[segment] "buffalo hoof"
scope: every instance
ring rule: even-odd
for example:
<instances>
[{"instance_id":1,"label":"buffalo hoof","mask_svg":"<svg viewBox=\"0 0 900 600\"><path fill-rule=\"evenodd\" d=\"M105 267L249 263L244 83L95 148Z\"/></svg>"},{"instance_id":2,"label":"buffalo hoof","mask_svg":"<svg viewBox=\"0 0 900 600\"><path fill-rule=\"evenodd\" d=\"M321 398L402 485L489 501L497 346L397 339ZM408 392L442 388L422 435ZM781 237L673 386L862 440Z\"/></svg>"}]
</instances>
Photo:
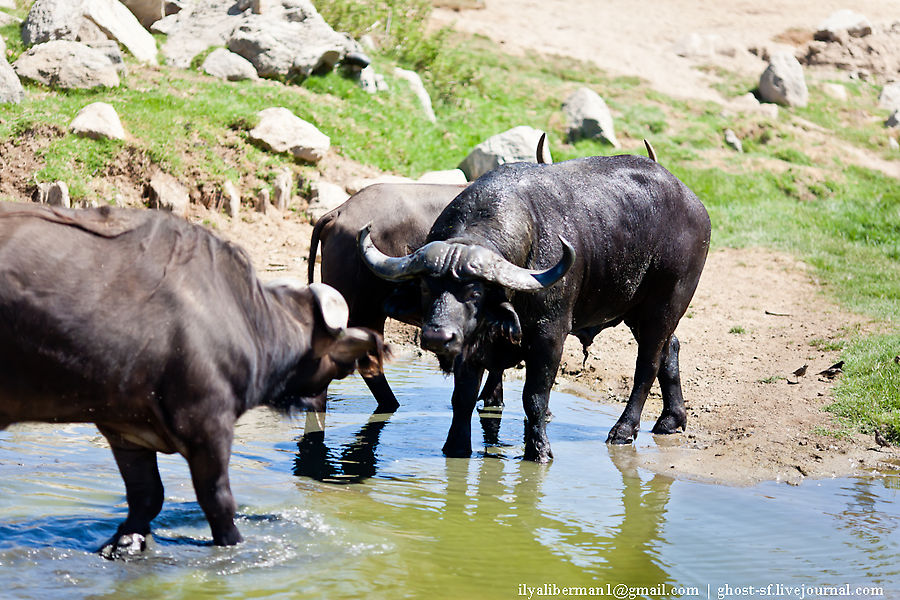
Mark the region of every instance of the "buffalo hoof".
<instances>
[{"instance_id":1,"label":"buffalo hoof","mask_svg":"<svg viewBox=\"0 0 900 600\"><path fill-rule=\"evenodd\" d=\"M464 444L452 444L448 441L443 447L442 451L445 456L449 458L470 458L472 453L471 444L466 445Z\"/></svg>"},{"instance_id":2,"label":"buffalo hoof","mask_svg":"<svg viewBox=\"0 0 900 600\"><path fill-rule=\"evenodd\" d=\"M652 434L670 434L679 433L685 431L686 425L686 415L662 414L652 430Z\"/></svg>"},{"instance_id":3,"label":"buffalo hoof","mask_svg":"<svg viewBox=\"0 0 900 600\"><path fill-rule=\"evenodd\" d=\"M138 533L130 533L132 534L117 535L112 538L100 549L99 554L104 558L110 560L126 559L141 555L147 548L148 542L152 539L150 535L145 536Z\"/></svg>"},{"instance_id":4,"label":"buffalo hoof","mask_svg":"<svg viewBox=\"0 0 900 600\"><path fill-rule=\"evenodd\" d=\"M637 432L638 428L625 423L620 422L613 426L608 435L606 442L607 444L622 445L633 443L637 436Z\"/></svg>"}]
</instances>

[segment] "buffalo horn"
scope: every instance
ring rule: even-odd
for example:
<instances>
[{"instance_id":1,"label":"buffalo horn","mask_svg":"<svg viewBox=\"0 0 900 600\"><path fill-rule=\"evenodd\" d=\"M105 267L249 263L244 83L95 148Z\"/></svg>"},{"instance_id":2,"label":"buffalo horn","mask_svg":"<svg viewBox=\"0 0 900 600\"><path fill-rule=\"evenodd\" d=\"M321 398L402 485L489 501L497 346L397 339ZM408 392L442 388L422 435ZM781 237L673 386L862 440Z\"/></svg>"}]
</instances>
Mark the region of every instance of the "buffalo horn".
<instances>
[{"instance_id":1,"label":"buffalo horn","mask_svg":"<svg viewBox=\"0 0 900 600\"><path fill-rule=\"evenodd\" d=\"M492 282L517 291L534 291L551 286L564 276L575 262L575 252L570 243L561 236L559 238L563 246L563 256L557 264L546 270L532 270L514 265L495 252L481 246L437 241L425 245L410 255L394 258L384 254L374 246L370 233L370 223L358 233L358 246L360 254L367 266L379 277L394 281L413 278L425 272L437 275L449 273L458 278L474 278Z\"/></svg>"},{"instance_id":2,"label":"buffalo horn","mask_svg":"<svg viewBox=\"0 0 900 600\"><path fill-rule=\"evenodd\" d=\"M575 250L565 238L558 236L563 247L563 256L557 264L545 271L527 269L516 265L495 254L496 261L487 268L483 278L497 283L507 288L519 291L535 291L549 287L564 277L575 261Z\"/></svg>"},{"instance_id":3,"label":"buffalo horn","mask_svg":"<svg viewBox=\"0 0 900 600\"><path fill-rule=\"evenodd\" d=\"M371 238L371 229L372 223L370 222L359 231L357 237L358 249L363 261L375 274L384 279L394 281L414 278L419 273L413 272L412 265L415 254L399 257L391 257L378 250Z\"/></svg>"}]
</instances>

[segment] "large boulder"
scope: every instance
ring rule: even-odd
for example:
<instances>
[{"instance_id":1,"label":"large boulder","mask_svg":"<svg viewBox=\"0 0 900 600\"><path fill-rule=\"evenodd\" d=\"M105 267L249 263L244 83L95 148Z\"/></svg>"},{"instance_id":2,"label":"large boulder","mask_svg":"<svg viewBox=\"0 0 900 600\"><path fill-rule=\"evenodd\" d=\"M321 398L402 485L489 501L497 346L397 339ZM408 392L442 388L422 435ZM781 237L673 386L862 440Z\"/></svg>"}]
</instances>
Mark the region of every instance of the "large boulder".
<instances>
[{"instance_id":1,"label":"large boulder","mask_svg":"<svg viewBox=\"0 0 900 600\"><path fill-rule=\"evenodd\" d=\"M324 157L330 147L330 138L319 130L313 125L296 116L288 109L281 107L273 107L260 111L257 115L260 123L248 133L251 140L267 148L277 152L290 152L296 159L308 162L316 163Z\"/></svg>"},{"instance_id":2,"label":"large boulder","mask_svg":"<svg viewBox=\"0 0 900 600\"><path fill-rule=\"evenodd\" d=\"M82 21L84 0L35 0L21 29L22 40L26 47L54 40L76 40Z\"/></svg>"},{"instance_id":3,"label":"large boulder","mask_svg":"<svg viewBox=\"0 0 900 600\"><path fill-rule=\"evenodd\" d=\"M155 63L157 51L155 40L141 25L133 14L118 0L35 0L22 27L22 38L25 45L30 46L55 40L82 41L86 42L107 39L115 40L126 48L141 62Z\"/></svg>"},{"instance_id":4,"label":"large boulder","mask_svg":"<svg viewBox=\"0 0 900 600\"><path fill-rule=\"evenodd\" d=\"M616 148L620 147L616 137L612 116L604 100L595 91L582 86L567 98L563 104L562 109L566 119L569 140L575 141L582 139L602 139Z\"/></svg>"},{"instance_id":5,"label":"large boulder","mask_svg":"<svg viewBox=\"0 0 900 600\"><path fill-rule=\"evenodd\" d=\"M241 56L223 48L218 48L209 54L202 65L203 71L212 76L231 81L237 81L249 79L254 80L260 79L253 64Z\"/></svg>"},{"instance_id":6,"label":"large boulder","mask_svg":"<svg viewBox=\"0 0 900 600\"><path fill-rule=\"evenodd\" d=\"M807 105L809 96L802 67L797 59L788 52L777 52L771 56L769 65L761 76L759 86L760 97L765 101L787 106L803 107Z\"/></svg>"},{"instance_id":7,"label":"large boulder","mask_svg":"<svg viewBox=\"0 0 900 600\"><path fill-rule=\"evenodd\" d=\"M157 60L157 51L156 42L152 35L144 28L132 12L117 0L85 0L83 14L85 19L92 21L109 39L115 40L121 44L140 62L155 64Z\"/></svg>"},{"instance_id":8,"label":"large boulder","mask_svg":"<svg viewBox=\"0 0 900 600\"><path fill-rule=\"evenodd\" d=\"M104 52L91 48L80 42L56 40L33 46L19 57L13 65L18 76L27 78L48 86L66 89L74 88L85 89L103 86L116 88L120 83L116 68Z\"/></svg>"},{"instance_id":9,"label":"large boulder","mask_svg":"<svg viewBox=\"0 0 900 600\"><path fill-rule=\"evenodd\" d=\"M227 44L228 49L242 56L251 62L261 76L295 76L306 77L314 73L330 72L347 50L347 39L335 32L321 17L305 19L299 22L275 18L269 13L258 15L251 13L233 32Z\"/></svg>"},{"instance_id":10,"label":"large boulder","mask_svg":"<svg viewBox=\"0 0 900 600\"><path fill-rule=\"evenodd\" d=\"M511 162L536 162L536 150L539 139L544 132L528 126L519 126L491 137L476 146L464 160L457 167L464 172L468 181L472 181L481 175L503 164Z\"/></svg>"},{"instance_id":11,"label":"large boulder","mask_svg":"<svg viewBox=\"0 0 900 600\"><path fill-rule=\"evenodd\" d=\"M281 0L277 2L261 2L226 0L207 0L188 5L181 12L164 18L154 24L152 30L169 36L161 49L169 65L187 68L195 56L212 46L224 46L251 62L261 76L304 76L329 70L350 51L360 51L359 45L345 35L335 32L318 13L309 0Z\"/></svg>"},{"instance_id":12,"label":"large boulder","mask_svg":"<svg viewBox=\"0 0 900 600\"><path fill-rule=\"evenodd\" d=\"M818 29L814 35L815 40L830 42L840 40L842 36L847 35L851 37L864 37L872 33L872 26L868 19L863 15L848 9L843 9L831 14L831 15L819 25Z\"/></svg>"},{"instance_id":13,"label":"large boulder","mask_svg":"<svg viewBox=\"0 0 900 600\"><path fill-rule=\"evenodd\" d=\"M2 57L0 57L0 104L18 104L24 97L24 89L16 73L10 64Z\"/></svg>"},{"instance_id":14,"label":"large boulder","mask_svg":"<svg viewBox=\"0 0 900 600\"><path fill-rule=\"evenodd\" d=\"M95 102L82 108L70 124L69 129L73 134L94 139L124 139L125 132L117 113L112 105L102 102Z\"/></svg>"}]
</instances>

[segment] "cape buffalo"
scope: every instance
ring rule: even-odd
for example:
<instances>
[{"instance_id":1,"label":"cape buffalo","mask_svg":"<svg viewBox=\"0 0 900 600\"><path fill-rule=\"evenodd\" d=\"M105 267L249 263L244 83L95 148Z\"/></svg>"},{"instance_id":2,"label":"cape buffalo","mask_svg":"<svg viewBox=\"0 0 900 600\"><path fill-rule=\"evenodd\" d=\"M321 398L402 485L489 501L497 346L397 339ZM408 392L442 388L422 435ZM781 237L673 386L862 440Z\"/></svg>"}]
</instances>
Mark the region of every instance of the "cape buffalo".
<instances>
[{"instance_id":1,"label":"cape buffalo","mask_svg":"<svg viewBox=\"0 0 900 600\"><path fill-rule=\"evenodd\" d=\"M691 300L705 262L710 238L710 220L701 202L680 180L654 161L633 155L576 159L552 165L506 164L480 177L450 203L435 222L422 249L395 259L377 250L367 227L358 234L359 250L373 272L389 280L419 279L423 305L422 346L436 353L443 369L454 374L453 419L443 451L449 456L471 455L470 423L479 381L485 369L505 369L523 359L526 367L523 401L526 414L525 458L545 463L552 456L544 425L548 400L561 357L564 339L570 333L590 335L625 321L639 343L633 387L626 409L608 434L608 443L630 443L637 434L642 408L654 379L659 378L665 405L653 431L666 434L685 428L686 419L678 368L678 341L673 332Z\"/></svg>"},{"instance_id":2,"label":"cape buffalo","mask_svg":"<svg viewBox=\"0 0 900 600\"><path fill-rule=\"evenodd\" d=\"M321 281L336 288L346 299L349 309L349 325L366 327L383 334L386 316L417 326L421 326L421 310L417 286L387 281L374 275L362 262L356 249L356 235L363 225L372 222L372 235L386 251L399 254L411 252L422 245L435 218L458 193L465 189L466 185L387 183L368 186L318 220L312 232L308 265L308 282L313 283L317 247L321 245ZM378 403L379 412L395 411L399 405L383 373L364 376L364 380Z\"/></svg>"},{"instance_id":3,"label":"cape buffalo","mask_svg":"<svg viewBox=\"0 0 900 600\"><path fill-rule=\"evenodd\" d=\"M349 308L349 325L366 327L383 334L385 321L388 316L411 325L421 326L421 307L417 284L391 281L375 276L363 263L357 251L357 234L362 227L371 222L372 239L386 252L393 255L410 253L422 246L431 227L438 215L467 185L403 183L386 183L368 186L355 194L344 203L321 217L316 223L311 236L308 264L308 283L313 283L317 251L321 244L321 280L339 291L347 301ZM392 412L400 405L383 374L362 377L378 403L379 412ZM502 406L502 371L491 371L479 398L488 406ZM539 137L536 153L536 162L543 165L552 162L546 149L546 133Z\"/></svg>"},{"instance_id":4,"label":"cape buffalo","mask_svg":"<svg viewBox=\"0 0 900 600\"><path fill-rule=\"evenodd\" d=\"M378 333L347 326L347 305L335 290L320 283L309 287L286 281L263 284L258 280L245 252L184 220L156 211L102 208L79 211L0 202L0 430L15 422L93 422L109 443L125 484L129 515L100 552L109 557L140 550L165 499L155 453L179 453L187 459L197 499L209 523L215 545L233 545L242 539L233 521L236 505L229 486L228 469L235 420L249 409L263 404L284 410L304 406L305 398L319 395L332 379L346 376L358 366L365 375L380 372L384 349Z\"/></svg>"}]
</instances>

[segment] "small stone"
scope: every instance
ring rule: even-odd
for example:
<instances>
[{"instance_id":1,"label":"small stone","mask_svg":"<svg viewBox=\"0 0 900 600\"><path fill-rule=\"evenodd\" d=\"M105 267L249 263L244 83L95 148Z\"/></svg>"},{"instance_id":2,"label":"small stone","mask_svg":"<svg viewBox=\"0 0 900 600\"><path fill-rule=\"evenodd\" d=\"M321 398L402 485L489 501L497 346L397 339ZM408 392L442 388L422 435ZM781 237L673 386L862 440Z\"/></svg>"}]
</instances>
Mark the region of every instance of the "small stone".
<instances>
[{"instance_id":1,"label":"small stone","mask_svg":"<svg viewBox=\"0 0 900 600\"><path fill-rule=\"evenodd\" d=\"M111 105L103 102L95 102L81 109L69 126L70 131L77 135L94 139L116 139L120 140L125 138L125 131L115 110Z\"/></svg>"}]
</instances>

